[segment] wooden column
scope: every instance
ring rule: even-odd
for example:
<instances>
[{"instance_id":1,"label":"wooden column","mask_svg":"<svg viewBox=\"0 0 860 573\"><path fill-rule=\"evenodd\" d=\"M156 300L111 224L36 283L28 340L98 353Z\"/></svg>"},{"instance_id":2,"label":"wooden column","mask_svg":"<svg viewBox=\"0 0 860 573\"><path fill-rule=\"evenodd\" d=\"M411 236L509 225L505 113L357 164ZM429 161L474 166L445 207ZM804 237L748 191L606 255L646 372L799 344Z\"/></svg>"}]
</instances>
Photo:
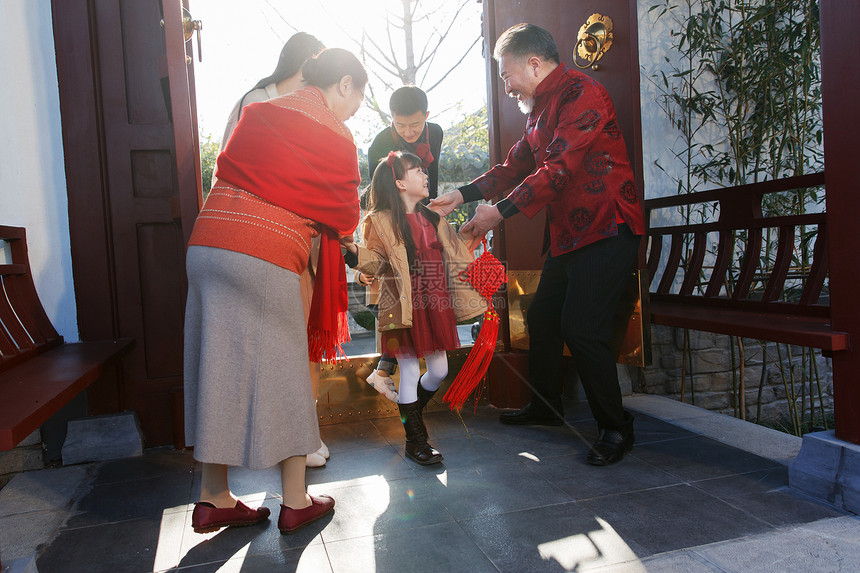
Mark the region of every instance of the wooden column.
<instances>
[{"instance_id":1,"label":"wooden column","mask_svg":"<svg viewBox=\"0 0 860 573\"><path fill-rule=\"evenodd\" d=\"M835 353L832 358L836 425L836 438L860 445L860 328L860 297L857 293L857 286L860 282L860 268L857 264L860 246L856 220L860 211L860 172L857 168L860 146L856 129L860 122L860 109L856 101L860 86L860 3L841 0L820 0L820 19L826 196L828 227L832 326L834 330L848 332L852 338L849 350Z\"/></svg>"}]
</instances>

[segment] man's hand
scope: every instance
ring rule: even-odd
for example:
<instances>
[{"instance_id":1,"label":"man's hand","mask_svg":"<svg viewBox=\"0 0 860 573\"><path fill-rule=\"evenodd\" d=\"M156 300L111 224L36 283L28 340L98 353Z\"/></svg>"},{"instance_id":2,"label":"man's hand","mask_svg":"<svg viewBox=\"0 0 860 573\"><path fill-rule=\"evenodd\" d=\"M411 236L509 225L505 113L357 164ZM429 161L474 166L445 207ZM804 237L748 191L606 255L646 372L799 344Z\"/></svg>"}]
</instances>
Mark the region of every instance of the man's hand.
<instances>
[{"instance_id":1,"label":"man's hand","mask_svg":"<svg viewBox=\"0 0 860 573\"><path fill-rule=\"evenodd\" d=\"M477 206L475 213L472 219L465 224L460 230L461 235L472 237L472 244L475 245L475 240L479 241L489 230L494 228L504 219L495 205L482 204Z\"/></svg>"},{"instance_id":2,"label":"man's hand","mask_svg":"<svg viewBox=\"0 0 860 573\"><path fill-rule=\"evenodd\" d=\"M443 217L447 216L447 215L464 202L461 192L458 189L439 196L430 200L429 208Z\"/></svg>"},{"instance_id":3,"label":"man's hand","mask_svg":"<svg viewBox=\"0 0 860 573\"><path fill-rule=\"evenodd\" d=\"M474 236L469 233L464 233L462 227L458 233L461 239L467 244L467 248L471 251L473 251L479 247L482 241L483 236Z\"/></svg>"}]
</instances>

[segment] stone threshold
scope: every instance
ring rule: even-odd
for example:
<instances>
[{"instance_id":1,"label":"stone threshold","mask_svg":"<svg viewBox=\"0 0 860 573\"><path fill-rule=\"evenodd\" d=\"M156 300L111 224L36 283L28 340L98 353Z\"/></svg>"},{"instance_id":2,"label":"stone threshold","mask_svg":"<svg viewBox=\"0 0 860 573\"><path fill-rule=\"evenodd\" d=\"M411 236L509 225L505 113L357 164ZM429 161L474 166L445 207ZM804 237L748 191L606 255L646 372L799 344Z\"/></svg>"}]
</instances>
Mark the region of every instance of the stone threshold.
<instances>
[{"instance_id":1,"label":"stone threshold","mask_svg":"<svg viewBox=\"0 0 860 573\"><path fill-rule=\"evenodd\" d=\"M638 411L685 429L713 439L724 444L761 456L787 466L794 461L800 451L803 440L798 437L729 416L710 411L662 396L649 394L635 394L624 397L624 405L631 410Z\"/></svg>"},{"instance_id":2,"label":"stone threshold","mask_svg":"<svg viewBox=\"0 0 860 573\"><path fill-rule=\"evenodd\" d=\"M657 395L639 394L624 397L624 406L633 411L643 413L720 442L788 466L789 487L839 510L860 515L860 446L837 439L832 431L810 433L801 438L718 413L713 412Z\"/></svg>"}]
</instances>

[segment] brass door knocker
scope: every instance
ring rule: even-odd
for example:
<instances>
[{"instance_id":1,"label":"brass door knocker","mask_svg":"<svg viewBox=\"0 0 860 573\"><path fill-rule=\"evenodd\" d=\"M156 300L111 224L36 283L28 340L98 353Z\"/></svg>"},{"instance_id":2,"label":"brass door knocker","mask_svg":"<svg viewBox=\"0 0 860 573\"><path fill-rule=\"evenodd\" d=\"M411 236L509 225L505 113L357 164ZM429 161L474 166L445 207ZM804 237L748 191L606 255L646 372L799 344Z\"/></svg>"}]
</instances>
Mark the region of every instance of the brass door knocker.
<instances>
[{"instance_id":1,"label":"brass door knocker","mask_svg":"<svg viewBox=\"0 0 860 573\"><path fill-rule=\"evenodd\" d=\"M580 29L577 36L577 42L573 50L573 61L576 66L582 69L588 68L597 69L597 61L611 48L613 37L613 24L610 17L595 13L590 16ZM581 65L578 61L579 57L586 61L586 65Z\"/></svg>"}]
</instances>

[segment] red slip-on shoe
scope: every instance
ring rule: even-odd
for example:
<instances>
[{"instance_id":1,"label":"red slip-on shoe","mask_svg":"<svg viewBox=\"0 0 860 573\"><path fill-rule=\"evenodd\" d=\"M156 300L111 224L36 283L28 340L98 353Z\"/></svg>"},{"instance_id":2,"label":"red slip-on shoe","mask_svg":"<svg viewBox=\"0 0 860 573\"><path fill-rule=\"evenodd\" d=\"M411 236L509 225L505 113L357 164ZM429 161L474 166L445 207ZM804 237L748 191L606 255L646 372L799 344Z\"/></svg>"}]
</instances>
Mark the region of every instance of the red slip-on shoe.
<instances>
[{"instance_id":1,"label":"red slip-on shoe","mask_svg":"<svg viewBox=\"0 0 860 573\"><path fill-rule=\"evenodd\" d=\"M303 509L292 509L282 504L278 522L278 527L282 534L290 534L294 533L310 523L326 515L332 511L335 505L335 501L331 496L326 495L310 496L313 504Z\"/></svg>"},{"instance_id":2,"label":"red slip-on shoe","mask_svg":"<svg viewBox=\"0 0 860 573\"><path fill-rule=\"evenodd\" d=\"M232 526L247 526L259 523L268 519L271 511L264 506L253 510L237 499L236 507L232 508L217 508L209 502L196 502L192 517L192 527L196 533L208 533L216 531L223 527Z\"/></svg>"}]
</instances>

